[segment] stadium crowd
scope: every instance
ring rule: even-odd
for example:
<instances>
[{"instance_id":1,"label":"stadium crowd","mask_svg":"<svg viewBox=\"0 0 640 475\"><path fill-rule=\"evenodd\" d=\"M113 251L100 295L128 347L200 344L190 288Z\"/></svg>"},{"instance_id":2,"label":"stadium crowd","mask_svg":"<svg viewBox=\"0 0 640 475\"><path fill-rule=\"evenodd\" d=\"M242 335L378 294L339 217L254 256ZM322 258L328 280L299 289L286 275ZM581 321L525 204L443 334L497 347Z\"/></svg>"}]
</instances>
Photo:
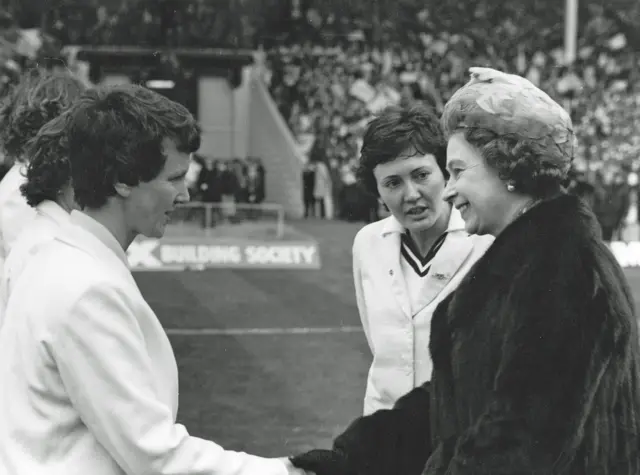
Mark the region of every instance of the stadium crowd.
<instances>
[{"instance_id":1,"label":"stadium crowd","mask_svg":"<svg viewBox=\"0 0 640 475\"><path fill-rule=\"evenodd\" d=\"M575 125L579 145L572 182L566 185L578 192L586 194L603 225L608 238L619 236L627 220L637 221L636 203L640 148L640 114L638 57L623 28L601 8L591 7L584 13L575 62L569 66L564 55L561 26L556 11L548 12L533 8L531 12L521 5L506 8L500 15L486 7L490 2L476 2L475 28L466 28L452 19L466 19L468 15L444 15L445 11L416 10L412 12L416 21L388 22L381 48L355 20L350 35L329 37L323 32L334 21L315 10L307 13L307 23L317 28L307 28L307 36L289 44L275 47L268 51L266 80L283 116L312 162L322 162L342 172L332 175L334 203L348 184L359 151L362 129L374 115L387 105L424 101L440 112L452 93L466 81L468 67L474 65L493 67L525 76L570 109Z\"/></svg>"},{"instance_id":2,"label":"stadium crowd","mask_svg":"<svg viewBox=\"0 0 640 475\"><path fill-rule=\"evenodd\" d=\"M377 215L376 203L361 193L354 183L353 169L359 152L362 131L370 119L386 105L425 101L439 111L453 92L467 80L467 68L472 65L489 66L526 76L571 110L579 144L571 188L587 194L602 223L613 221L618 231L626 220L637 221L638 167L640 152L640 72L637 54L639 38L633 23L640 9L634 2L580 2L578 41L575 62L567 64L563 47L564 2L540 0L511 4L487 0L466 2L367 1L240 0L214 3L203 0L144 0L88 2L60 0L46 7L47 14L34 20L26 8L17 13L21 23L44 25L39 53L3 55L2 84L13 82L23 68L46 59L55 65L62 44L124 45L198 48L209 47L263 49L266 59L264 80L302 150L312 163L303 172L303 198L307 215L369 220ZM16 43L16 21L6 14L0 18L0 27L5 43Z\"/></svg>"}]
</instances>

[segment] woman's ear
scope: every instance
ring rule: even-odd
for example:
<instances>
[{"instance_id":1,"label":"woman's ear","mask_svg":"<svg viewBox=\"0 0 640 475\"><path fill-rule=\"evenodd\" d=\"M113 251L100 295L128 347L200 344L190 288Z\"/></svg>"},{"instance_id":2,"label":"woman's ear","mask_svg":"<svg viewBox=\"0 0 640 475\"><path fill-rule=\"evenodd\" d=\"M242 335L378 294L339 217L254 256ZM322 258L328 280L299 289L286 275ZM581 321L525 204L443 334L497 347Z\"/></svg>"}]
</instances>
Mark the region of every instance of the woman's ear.
<instances>
[{"instance_id":1,"label":"woman's ear","mask_svg":"<svg viewBox=\"0 0 640 475\"><path fill-rule=\"evenodd\" d=\"M114 188L116 192L120 197L125 198L129 197L131 193L131 186L119 182L114 185Z\"/></svg>"}]
</instances>

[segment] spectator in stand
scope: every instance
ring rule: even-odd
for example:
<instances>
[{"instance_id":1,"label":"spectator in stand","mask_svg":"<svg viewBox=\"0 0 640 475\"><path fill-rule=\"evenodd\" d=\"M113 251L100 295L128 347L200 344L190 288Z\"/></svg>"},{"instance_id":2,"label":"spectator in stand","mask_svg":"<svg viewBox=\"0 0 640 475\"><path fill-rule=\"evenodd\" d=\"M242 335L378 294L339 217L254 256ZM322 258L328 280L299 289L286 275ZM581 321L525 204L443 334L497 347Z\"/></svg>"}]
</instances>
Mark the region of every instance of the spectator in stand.
<instances>
[{"instance_id":1,"label":"spectator in stand","mask_svg":"<svg viewBox=\"0 0 640 475\"><path fill-rule=\"evenodd\" d=\"M308 160L303 167L302 174L302 188L304 213L304 217L307 218L316 217L316 201L314 192L315 184L315 164Z\"/></svg>"},{"instance_id":2,"label":"spectator in stand","mask_svg":"<svg viewBox=\"0 0 640 475\"><path fill-rule=\"evenodd\" d=\"M247 171L247 166L245 162L239 158L235 158L229 162L230 170L234 173L237 184L235 194L235 202L240 204L247 203L248 198L247 195L247 187L246 183Z\"/></svg>"},{"instance_id":3,"label":"spectator in stand","mask_svg":"<svg viewBox=\"0 0 640 475\"><path fill-rule=\"evenodd\" d=\"M333 218L341 219L345 218L343 213L344 207L343 203L344 197L344 183L343 183L339 160L335 158L330 158L328 168L331 185L332 196L331 197L333 209Z\"/></svg>"},{"instance_id":4,"label":"spectator in stand","mask_svg":"<svg viewBox=\"0 0 640 475\"><path fill-rule=\"evenodd\" d=\"M317 216L322 219L333 217L333 210L331 201L332 193L332 186L330 174L327 166L323 160L318 160L314 162L315 175L314 173L314 186L313 191L314 201L317 208Z\"/></svg>"},{"instance_id":5,"label":"spectator in stand","mask_svg":"<svg viewBox=\"0 0 640 475\"><path fill-rule=\"evenodd\" d=\"M221 201L221 193L219 180L220 176L217 161L212 158L213 157L202 157L202 166L198 178L198 188L200 192L200 198L202 202L219 204Z\"/></svg>"},{"instance_id":6,"label":"spectator in stand","mask_svg":"<svg viewBox=\"0 0 640 475\"><path fill-rule=\"evenodd\" d=\"M612 163L607 163L601 173L597 173L597 183L593 209L602 229L602 236L605 241L609 242L620 238L622 228L624 223L624 219L628 213L630 202L630 191L619 165Z\"/></svg>"},{"instance_id":7,"label":"spectator in stand","mask_svg":"<svg viewBox=\"0 0 640 475\"><path fill-rule=\"evenodd\" d=\"M216 170L218 177L220 189L221 203L221 210L223 218L228 221L233 220L236 214L236 198L238 191L238 180L236 174L229 166L228 161L219 160L216 164Z\"/></svg>"},{"instance_id":8,"label":"spectator in stand","mask_svg":"<svg viewBox=\"0 0 640 475\"><path fill-rule=\"evenodd\" d=\"M266 170L264 165L262 159L258 157L254 157L252 163L254 163L257 168L257 171L259 179L260 187L259 186L260 192L259 196L261 196L260 203L266 199Z\"/></svg>"},{"instance_id":9,"label":"spectator in stand","mask_svg":"<svg viewBox=\"0 0 640 475\"><path fill-rule=\"evenodd\" d=\"M246 186L247 203L251 205L259 205L265 200L265 186L263 174L260 164L256 159L250 159L247 165ZM254 219L260 215L260 210L251 207L248 211L248 216L250 219Z\"/></svg>"},{"instance_id":10,"label":"spectator in stand","mask_svg":"<svg viewBox=\"0 0 640 475\"><path fill-rule=\"evenodd\" d=\"M247 191L248 203L255 204L261 204L265 199L265 194L264 171L259 162L255 160L251 160L247 167Z\"/></svg>"},{"instance_id":11,"label":"spectator in stand","mask_svg":"<svg viewBox=\"0 0 640 475\"><path fill-rule=\"evenodd\" d=\"M198 179L199 200L206 204L213 205L207 219L207 211L205 211L205 216L201 218L203 227L211 226L215 226L216 222L222 219L222 213L221 204L222 198L220 178L221 178L218 161L208 156L203 157L199 156L202 163L202 167L199 174ZM209 224L206 220L210 220Z\"/></svg>"}]
</instances>

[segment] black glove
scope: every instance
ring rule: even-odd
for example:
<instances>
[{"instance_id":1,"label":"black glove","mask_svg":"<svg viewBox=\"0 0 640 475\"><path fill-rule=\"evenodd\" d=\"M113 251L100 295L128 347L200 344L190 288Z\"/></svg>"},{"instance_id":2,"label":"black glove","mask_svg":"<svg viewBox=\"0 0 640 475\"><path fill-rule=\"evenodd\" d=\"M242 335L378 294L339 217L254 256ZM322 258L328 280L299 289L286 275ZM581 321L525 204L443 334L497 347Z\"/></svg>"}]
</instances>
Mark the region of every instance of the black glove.
<instances>
[{"instance_id":1,"label":"black glove","mask_svg":"<svg viewBox=\"0 0 640 475\"><path fill-rule=\"evenodd\" d=\"M356 472L350 470L348 466L347 456L343 452L336 450L329 450L315 449L290 458L292 464L296 467L304 470L313 472L317 475L356 475Z\"/></svg>"},{"instance_id":2,"label":"black glove","mask_svg":"<svg viewBox=\"0 0 640 475\"><path fill-rule=\"evenodd\" d=\"M335 439L331 450L313 450L290 458L295 467L321 475L415 475L421 473L432 451L431 443L429 406L430 402L430 383L426 383L409 392L398 400L392 409L383 409L369 415L360 417L353 421L345 431Z\"/></svg>"}]
</instances>

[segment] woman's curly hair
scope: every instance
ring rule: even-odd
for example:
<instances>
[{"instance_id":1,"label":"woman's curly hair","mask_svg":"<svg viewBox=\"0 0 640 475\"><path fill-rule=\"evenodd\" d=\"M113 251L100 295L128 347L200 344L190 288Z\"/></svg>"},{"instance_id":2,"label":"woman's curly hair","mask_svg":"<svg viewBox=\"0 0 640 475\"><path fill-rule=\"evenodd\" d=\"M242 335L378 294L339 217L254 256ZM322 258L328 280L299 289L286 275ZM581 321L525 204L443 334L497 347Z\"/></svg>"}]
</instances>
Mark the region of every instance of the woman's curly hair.
<instances>
[{"instance_id":1,"label":"woman's curly hair","mask_svg":"<svg viewBox=\"0 0 640 475\"><path fill-rule=\"evenodd\" d=\"M42 70L32 70L25 75L20 82L10 92L0 107L0 145L5 155L11 160L22 162L27 162L29 158L26 153L27 143L35 136L42 126L65 111L72 103L86 88L84 84L70 73L62 71L51 72Z\"/></svg>"},{"instance_id":2,"label":"woman's curly hair","mask_svg":"<svg viewBox=\"0 0 640 475\"><path fill-rule=\"evenodd\" d=\"M115 183L122 183L133 187L152 180L161 173L167 159L165 139L173 141L178 151L187 154L195 152L200 148L201 140L200 128L195 118L184 106L144 87L129 84L116 86L98 86L87 91L68 109L69 122L66 128L71 168L71 176L75 199L80 208L98 209L106 204L110 197L116 195Z\"/></svg>"},{"instance_id":3,"label":"woman's curly hair","mask_svg":"<svg viewBox=\"0 0 640 475\"><path fill-rule=\"evenodd\" d=\"M70 164L68 158L67 121L68 116L64 113L43 126L32 140L28 143L26 152L30 159L26 169L26 181L19 189L29 205L35 207L45 200L56 201L61 193L70 183L71 175Z\"/></svg>"},{"instance_id":4,"label":"woman's curly hair","mask_svg":"<svg viewBox=\"0 0 640 475\"><path fill-rule=\"evenodd\" d=\"M485 128L470 127L459 129L465 139L478 150L488 166L495 170L500 178L506 183L511 183L517 191L533 197L543 199L554 195L559 192L566 177L567 172L554 154L549 153L550 146L547 142L536 139L529 139L513 134L502 135Z\"/></svg>"}]
</instances>

